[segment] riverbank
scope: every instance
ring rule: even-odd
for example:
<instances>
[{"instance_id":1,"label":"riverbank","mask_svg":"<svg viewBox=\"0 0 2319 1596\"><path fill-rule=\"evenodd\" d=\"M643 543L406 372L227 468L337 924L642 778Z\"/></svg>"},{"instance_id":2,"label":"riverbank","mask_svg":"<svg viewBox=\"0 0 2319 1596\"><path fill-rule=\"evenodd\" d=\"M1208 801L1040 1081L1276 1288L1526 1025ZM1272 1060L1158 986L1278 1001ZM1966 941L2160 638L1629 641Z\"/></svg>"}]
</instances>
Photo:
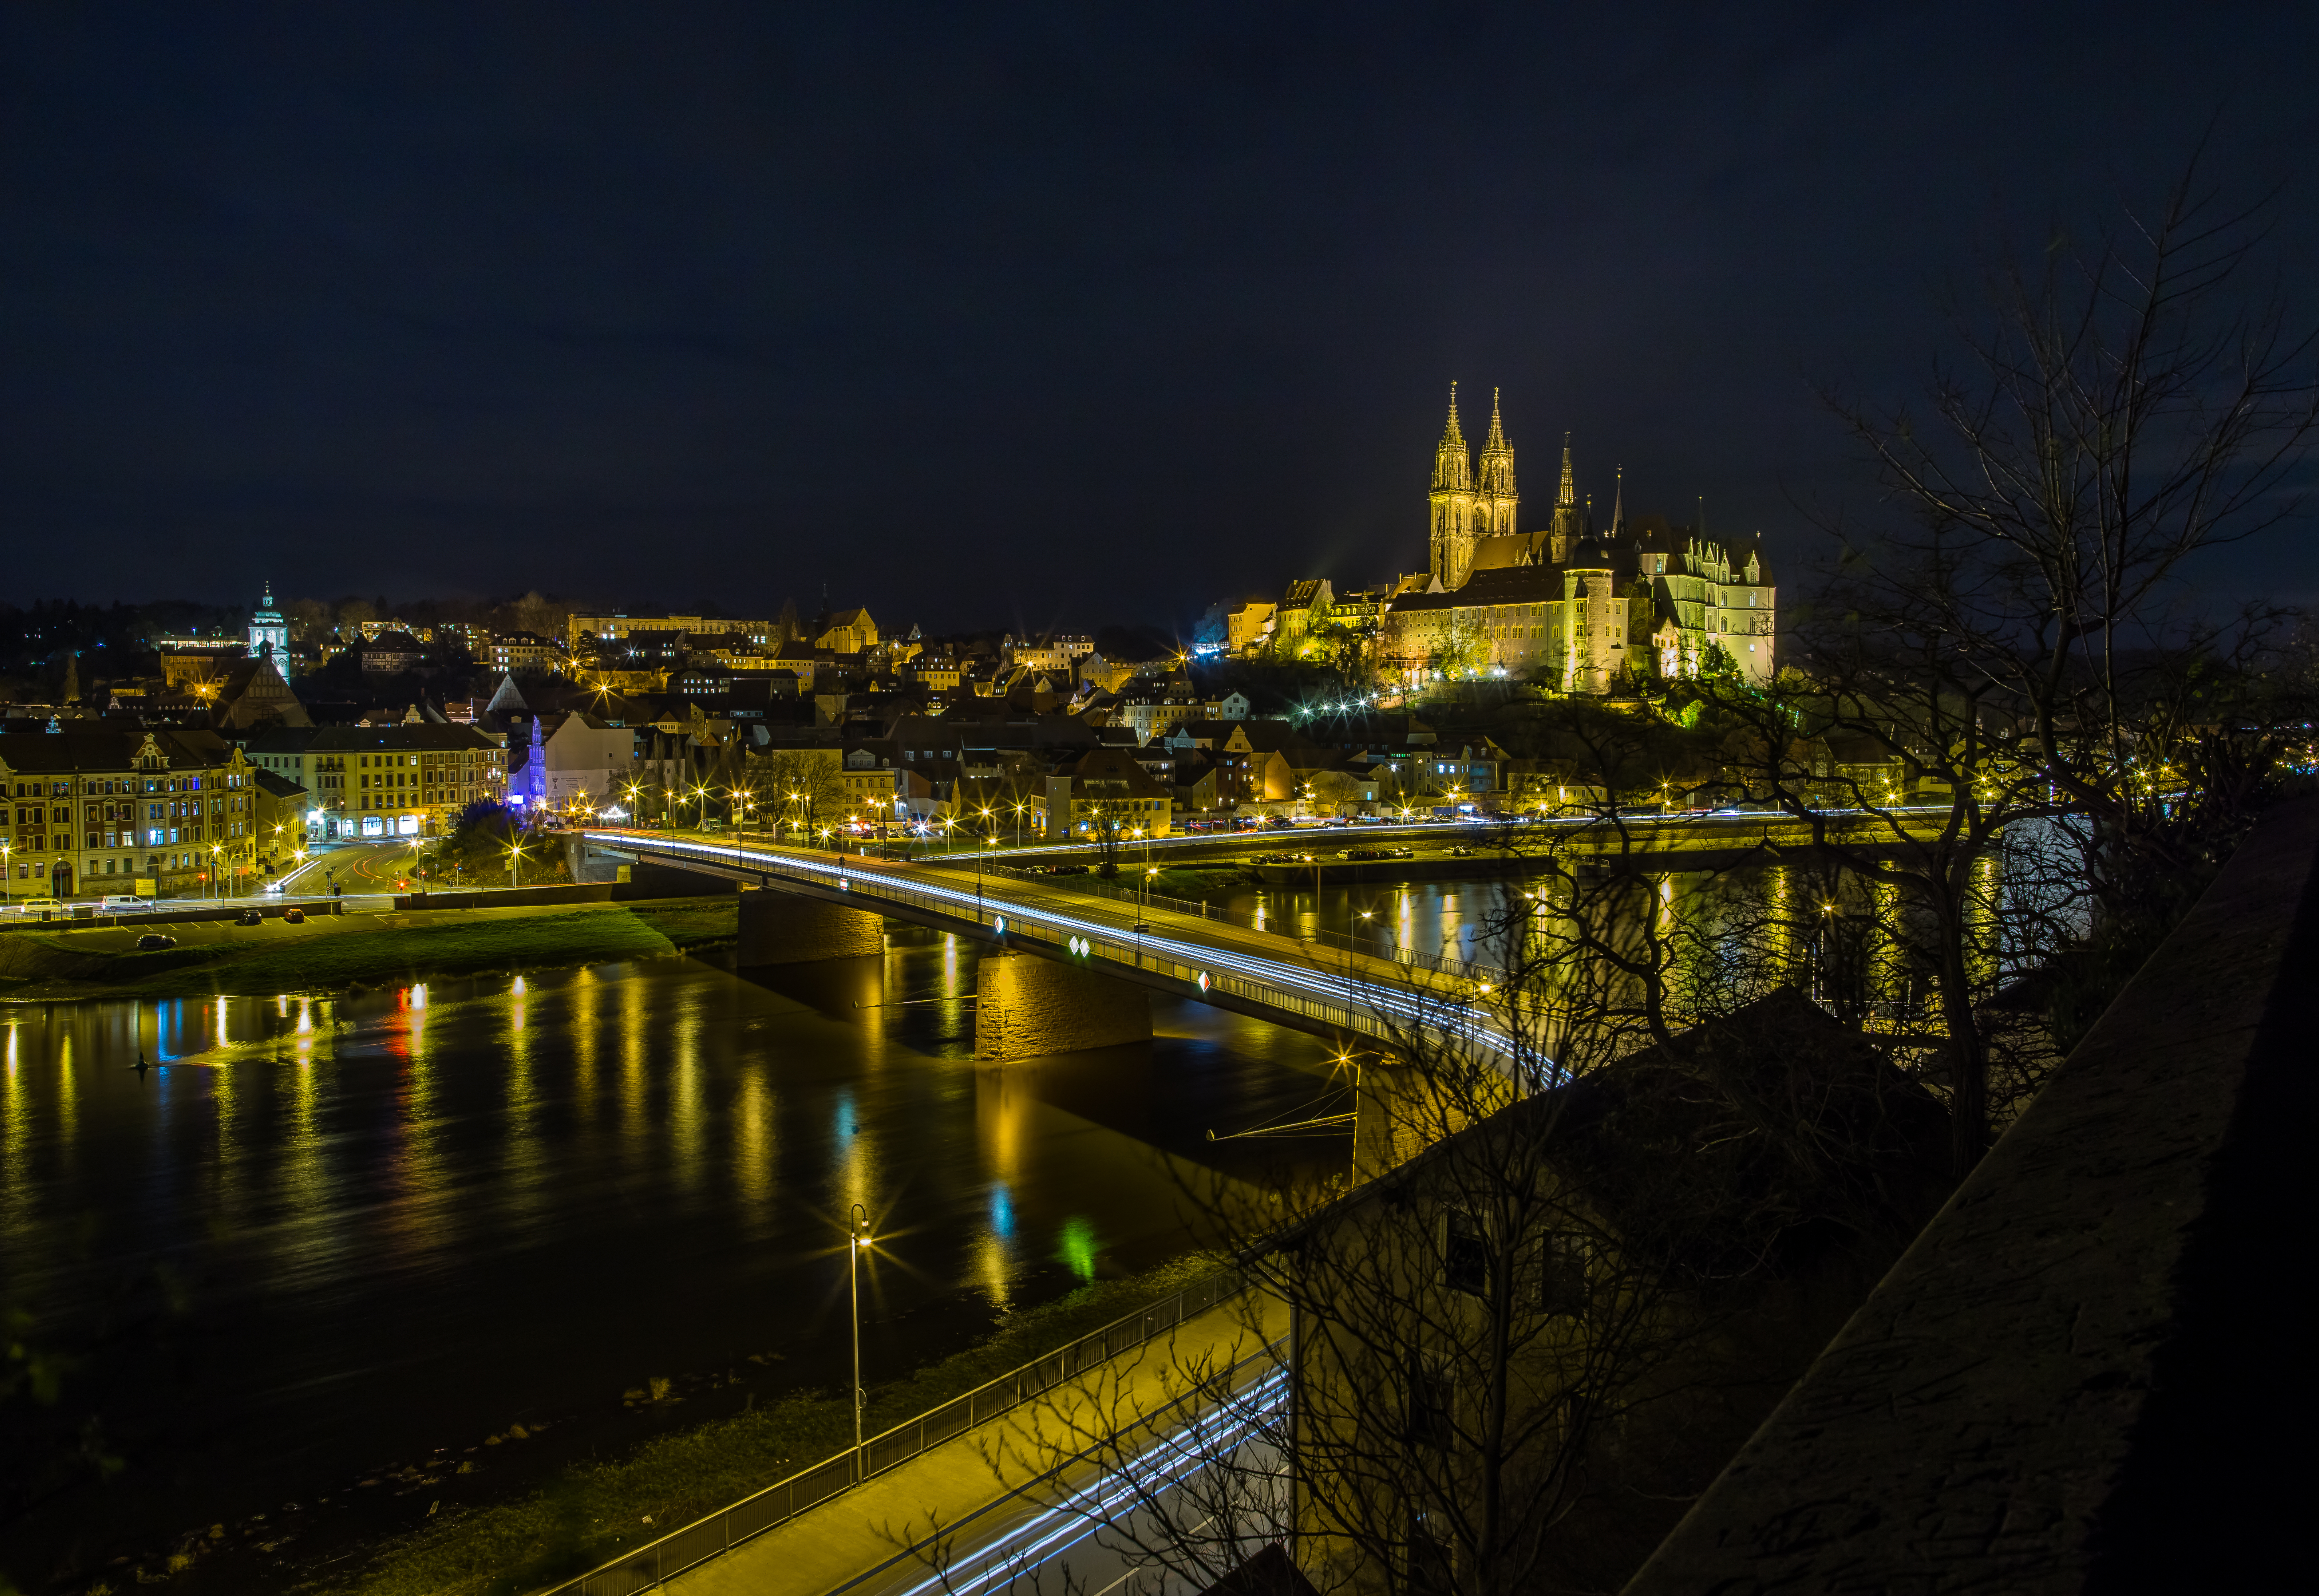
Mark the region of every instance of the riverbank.
<instances>
[{"instance_id":1,"label":"riverbank","mask_svg":"<svg viewBox=\"0 0 2319 1596\"><path fill-rule=\"evenodd\" d=\"M679 898L620 904L429 910L313 917L298 926L275 917L252 927L215 921L170 925L175 947L141 952L136 945L144 927L112 926L16 933L0 939L0 1002L318 993L515 969L536 969L670 954L731 942L737 924L734 899Z\"/></svg>"},{"instance_id":2,"label":"riverbank","mask_svg":"<svg viewBox=\"0 0 2319 1596\"><path fill-rule=\"evenodd\" d=\"M777 1389L735 1412L654 1436L608 1459L589 1447L548 1467L523 1466L521 1455L573 1439L573 1420L510 1425L477 1447L377 1472L338 1497L387 1511L395 1497L428 1502L416 1529L367 1537L324 1528L333 1496L311 1499L294 1518L282 1511L185 1538L171 1554L113 1572L86 1590L118 1596L152 1579L172 1574L205 1591L251 1583L324 1596L518 1596L580 1573L846 1448L852 1438L850 1407L844 1391ZM1010 1312L966 1348L869 1391L868 1428L874 1434L1021 1366L1056 1347L1174 1294L1220 1267L1220 1259L1193 1253L1138 1275L1093 1282L1044 1303ZM649 1382L627 1391L622 1405L636 1421L673 1416L684 1402L716 1401L719 1377ZM762 1389L778 1360L724 1381Z\"/></svg>"}]
</instances>

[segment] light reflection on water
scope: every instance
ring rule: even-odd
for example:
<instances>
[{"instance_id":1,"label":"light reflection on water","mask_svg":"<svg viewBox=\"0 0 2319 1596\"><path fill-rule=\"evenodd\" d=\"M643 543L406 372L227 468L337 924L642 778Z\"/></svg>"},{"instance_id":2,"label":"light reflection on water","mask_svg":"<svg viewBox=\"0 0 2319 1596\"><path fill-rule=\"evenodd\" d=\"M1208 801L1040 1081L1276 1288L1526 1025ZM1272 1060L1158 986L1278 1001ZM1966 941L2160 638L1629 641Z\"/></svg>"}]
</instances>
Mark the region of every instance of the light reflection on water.
<instances>
[{"instance_id":1,"label":"light reflection on water","mask_svg":"<svg viewBox=\"0 0 2319 1596\"><path fill-rule=\"evenodd\" d=\"M1322 1043L1196 1005L1155 1004L1155 1042L1003 1074L971 1064L974 951L948 938L896 939L884 958L744 979L696 960L457 981L356 996L0 1007L0 1290L33 1309L43 1333L67 1343L164 1269L187 1302L184 1346L196 1378L109 1508L127 1533L165 1533L291 1498L386 1459L474 1441L512 1418L618 1408L618 1392L652 1374L720 1368L754 1350L784 1350L799 1382L835 1376L820 1359L843 1349L843 1216L861 1202L881 1239L864 1280L865 1356L898 1370L978 1330L988 1310L1047 1296L1089 1275L1158 1262L1189 1240L1160 1153L1203 1159L1205 1132L1279 1118L1321 1090ZM967 1296L984 1308L929 1313Z\"/></svg>"}]
</instances>

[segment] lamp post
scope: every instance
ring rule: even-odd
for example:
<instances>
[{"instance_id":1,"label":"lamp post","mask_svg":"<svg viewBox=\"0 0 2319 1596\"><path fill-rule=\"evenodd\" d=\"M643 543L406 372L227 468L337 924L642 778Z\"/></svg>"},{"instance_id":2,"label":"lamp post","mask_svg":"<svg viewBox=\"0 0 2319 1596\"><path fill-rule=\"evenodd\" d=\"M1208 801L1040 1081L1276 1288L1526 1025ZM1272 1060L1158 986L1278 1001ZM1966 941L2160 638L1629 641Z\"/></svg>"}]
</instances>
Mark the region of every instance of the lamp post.
<instances>
[{"instance_id":1,"label":"lamp post","mask_svg":"<svg viewBox=\"0 0 2319 1596\"><path fill-rule=\"evenodd\" d=\"M12 866L13 843L0 840L0 903L5 903L7 907L13 908L13 872Z\"/></svg>"},{"instance_id":2,"label":"lamp post","mask_svg":"<svg viewBox=\"0 0 2319 1596\"><path fill-rule=\"evenodd\" d=\"M511 842L509 848L510 881L511 886L519 887L519 866L522 856L522 843L520 838Z\"/></svg>"},{"instance_id":3,"label":"lamp post","mask_svg":"<svg viewBox=\"0 0 2319 1596\"><path fill-rule=\"evenodd\" d=\"M222 844L212 844L211 848L212 861L210 871L212 896L222 899L221 887L217 879L221 865Z\"/></svg>"},{"instance_id":4,"label":"lamp post","mask_svg":"<svg viewBox=\"0 0 2319 1596\"><path fill-rule=\"evenodd\" d=\"M861 1251L870 1244L866 1231L866 1213L862 1204L852 1204L849 1218L849 1281L852 1303L854 1432L854 1475L858 1482L862 1475L865 1398L862 1378L858 1273Z\"/></svg>"}]
</instances>

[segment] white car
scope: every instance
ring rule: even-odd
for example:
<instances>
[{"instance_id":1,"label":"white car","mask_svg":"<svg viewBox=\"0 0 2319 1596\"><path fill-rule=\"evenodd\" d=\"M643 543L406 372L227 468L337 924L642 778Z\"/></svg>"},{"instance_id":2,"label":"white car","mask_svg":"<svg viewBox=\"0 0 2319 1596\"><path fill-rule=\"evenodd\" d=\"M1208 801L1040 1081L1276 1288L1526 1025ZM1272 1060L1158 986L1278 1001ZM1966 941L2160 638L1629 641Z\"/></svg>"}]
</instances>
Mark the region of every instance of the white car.
<instances>
[{"instance_id":1,"label":"white car","mask_svg":"<svg viewBox=\"0 0 2319 1596\"><path fill-rule=\"evenodd\" d=\"M100 912L108 914L146 912L155 908L154 901L131 895L107 895L102 901Z\"/></svg>"}]
</instances>

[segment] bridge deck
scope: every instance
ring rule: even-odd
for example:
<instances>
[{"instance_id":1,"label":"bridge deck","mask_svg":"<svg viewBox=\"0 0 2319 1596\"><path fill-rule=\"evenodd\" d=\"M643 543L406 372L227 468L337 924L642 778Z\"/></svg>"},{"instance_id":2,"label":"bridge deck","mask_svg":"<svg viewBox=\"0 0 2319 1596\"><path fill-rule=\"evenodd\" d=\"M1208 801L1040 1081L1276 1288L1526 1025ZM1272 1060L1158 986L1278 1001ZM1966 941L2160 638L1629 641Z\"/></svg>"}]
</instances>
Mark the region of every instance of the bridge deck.
<instances>
[{"instance_id":1,"label":"bridge deck","mask_svg":"<svg viewBox=\"0 0 2319 1596\"><path fill-rule=\"evenodd\" d=\"M589 831L588 843L646 861L858 907L1072 963L1306 1031L1394 1042L1418 1028L1510 1062L1520 1050L1487 997L1491 970L1453 960L1386 957L1331 949L1175 909L1085 898L1013 879L764 844L718 843L662 834Z\"/></svg>"}]
</instances>

